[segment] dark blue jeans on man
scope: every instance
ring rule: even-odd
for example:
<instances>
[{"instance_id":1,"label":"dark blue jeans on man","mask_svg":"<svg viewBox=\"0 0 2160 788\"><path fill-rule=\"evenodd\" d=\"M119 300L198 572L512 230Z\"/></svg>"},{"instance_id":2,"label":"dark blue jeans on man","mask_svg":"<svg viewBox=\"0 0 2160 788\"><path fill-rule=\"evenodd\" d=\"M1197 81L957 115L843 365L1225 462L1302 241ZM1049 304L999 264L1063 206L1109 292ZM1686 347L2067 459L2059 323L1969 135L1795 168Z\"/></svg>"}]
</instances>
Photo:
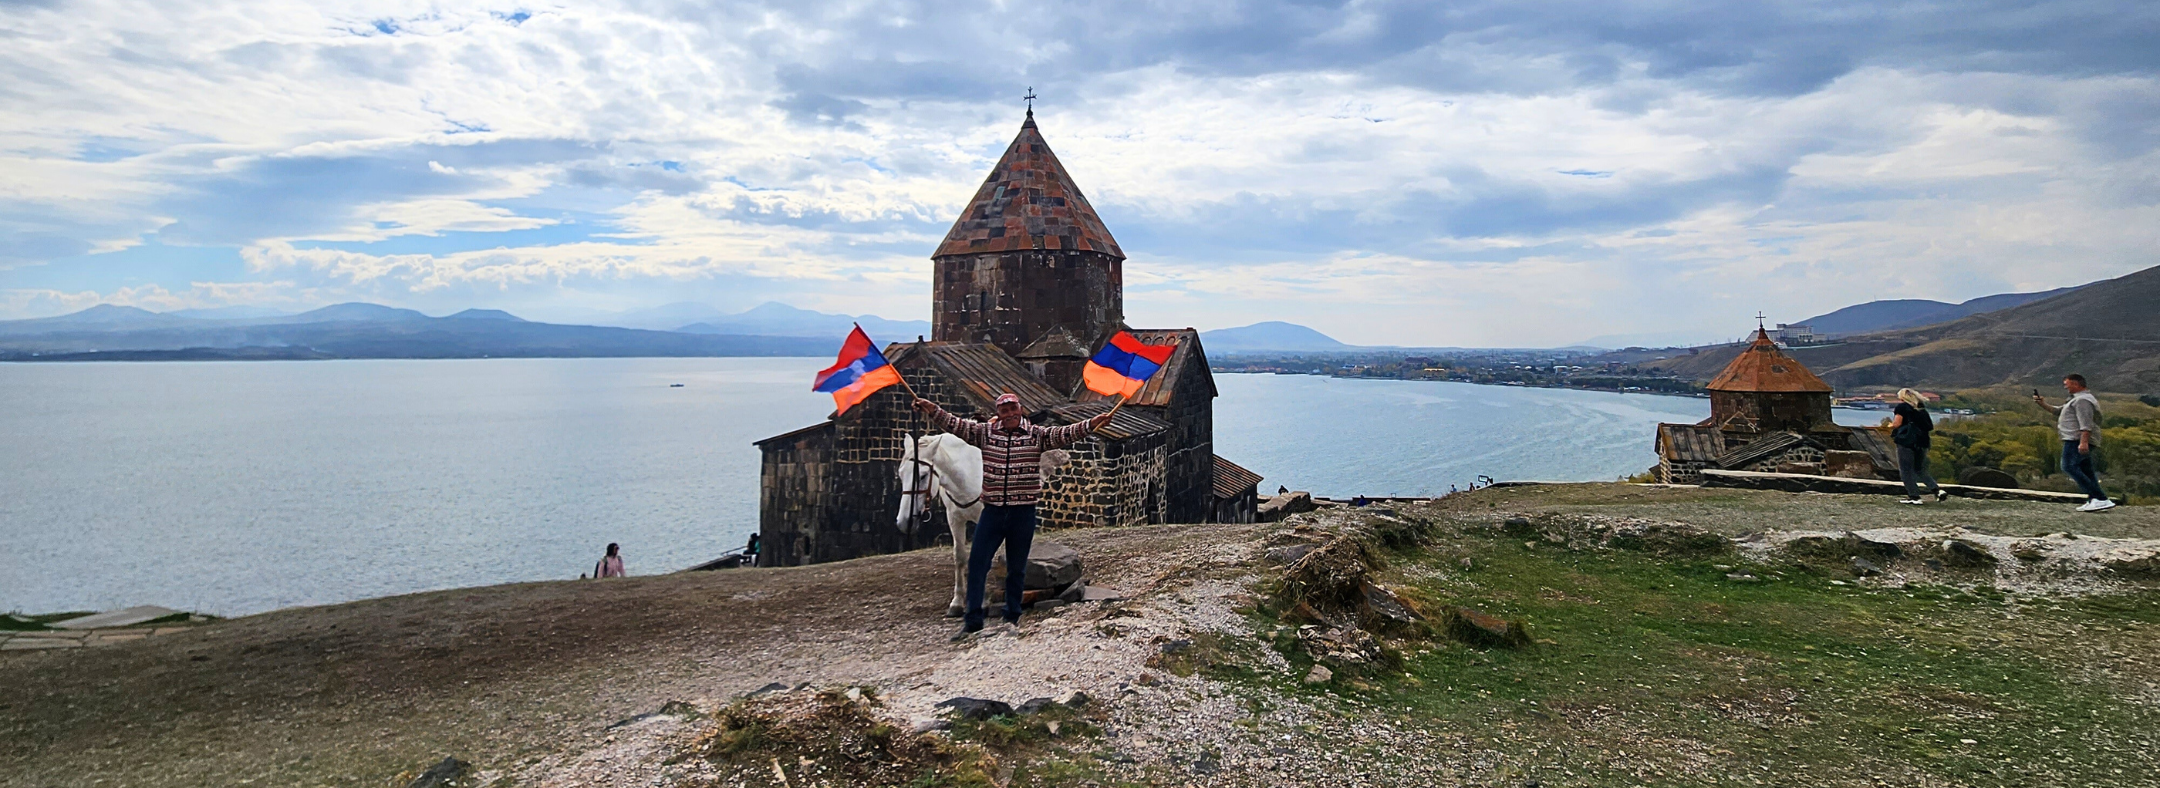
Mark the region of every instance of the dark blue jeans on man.
<instances>
[{"instance_id":1,"label":"dark blue jeans on man","mask_svg":"<svg viewBox=\"0 0 2160 788\"><path fill-rule=\"evenodd\" d=\"M2063 442L2061 465L2063 472L2070 477L2083 493L2093 500L2109 500L2097 480L2097 476L2093 465L2093 453L2079 452L2078 441L2068 440Z\"/></svg>"},{"instance_id":2,"label":"dark blue jeans on man","mask_svg":"<svg viewBox=\"0 0 2160 788\"><path fill-rule=\"evenodd\" d=\"M981 628L986 620L985 602L987 577L999 545L1004 545L1007 569L1003 619L1009 623L1017 623L1021 615L1025 570L1037 522L1035 505L996 506L987 504L975 526L967 571L965 627L969 629Z\"/></svg>"}]
</instances>

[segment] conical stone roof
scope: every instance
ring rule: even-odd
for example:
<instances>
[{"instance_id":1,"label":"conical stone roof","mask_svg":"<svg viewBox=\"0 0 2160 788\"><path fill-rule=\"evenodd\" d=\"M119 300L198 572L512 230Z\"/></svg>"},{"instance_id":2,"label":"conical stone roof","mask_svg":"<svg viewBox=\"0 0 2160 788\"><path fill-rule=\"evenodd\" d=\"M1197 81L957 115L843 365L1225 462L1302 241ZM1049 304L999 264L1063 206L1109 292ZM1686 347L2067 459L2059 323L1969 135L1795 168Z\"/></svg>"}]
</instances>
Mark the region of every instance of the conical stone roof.
<instances>
[{"instance_id":1,"label":"conical stone roof","mask_svg":"<svg viewBox=\"0 0 2160 788\"><path fill-rule=\"evenodd\" d=\"M1784 354L1760 327L1756 339L1705 387L1711 391L1790 393L1832 393L1832 387L1797 361Z\"/></svg>"},{"instance_id":2,"label":"conical stone roof","mask_svg":"<svg viewBox=\"0 0 2160 788\"><path fill-rule=\"evenodd\" d=\"M1039 249L1095 251L1120 259L1125 257L1104 224L1043 139L1030 112L1020 131L932 256L940 256Z\"/></svg>"}]
</instances>

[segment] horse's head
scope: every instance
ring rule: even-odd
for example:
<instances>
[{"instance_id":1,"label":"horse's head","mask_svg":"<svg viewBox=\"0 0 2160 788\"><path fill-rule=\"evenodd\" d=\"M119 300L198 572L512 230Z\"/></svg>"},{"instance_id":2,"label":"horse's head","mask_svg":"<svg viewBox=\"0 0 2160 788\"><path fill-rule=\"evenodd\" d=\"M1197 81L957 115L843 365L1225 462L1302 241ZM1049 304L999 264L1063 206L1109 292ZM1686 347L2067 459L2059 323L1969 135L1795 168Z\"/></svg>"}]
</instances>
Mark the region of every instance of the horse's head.
<instances>
[{"instance_id":1,"label":"horse's head","mask_svg":"<svg viewBox=\"0 0 2160 788\"><path fill-rule=\"evenodd\" d=\"M931 436L910 436L903 442L901 459L897 471L901 494L895 525L904 532L912 534L920 517L928 510L929 490L934 484L934 471L925 458L924 444Z\"/></svg>"}]
</instances>

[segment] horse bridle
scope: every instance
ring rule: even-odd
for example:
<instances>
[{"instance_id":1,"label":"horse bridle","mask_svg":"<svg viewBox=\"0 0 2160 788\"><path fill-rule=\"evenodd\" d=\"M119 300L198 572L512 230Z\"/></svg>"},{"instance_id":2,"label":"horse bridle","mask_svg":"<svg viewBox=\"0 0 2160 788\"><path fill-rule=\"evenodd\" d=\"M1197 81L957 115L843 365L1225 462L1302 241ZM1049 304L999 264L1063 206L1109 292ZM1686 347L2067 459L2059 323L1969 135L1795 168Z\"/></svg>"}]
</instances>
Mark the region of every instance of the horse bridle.
<instances>
[{"instance_id":1,"label":"horse bridle","mask_svg":"<svg viewBox=\"0 0 2160 788\"><path fill-rule=\"evenodd\" d=\"M937 473L935 464L920 458L921 448L918 442L916 449L917 456L904 461L925 470L921 476L911 470L910 479L920 479L921 489L904 489L900 492L904 495L924 495L934 490L942 490L937 483ZM972 501L958 502L947 492L942 496L950 504L959 508L965 508L981 501L983 496L979 493ZM926 519L931 515L928 499L916 517Z\"/></svg>"}]
</instances>

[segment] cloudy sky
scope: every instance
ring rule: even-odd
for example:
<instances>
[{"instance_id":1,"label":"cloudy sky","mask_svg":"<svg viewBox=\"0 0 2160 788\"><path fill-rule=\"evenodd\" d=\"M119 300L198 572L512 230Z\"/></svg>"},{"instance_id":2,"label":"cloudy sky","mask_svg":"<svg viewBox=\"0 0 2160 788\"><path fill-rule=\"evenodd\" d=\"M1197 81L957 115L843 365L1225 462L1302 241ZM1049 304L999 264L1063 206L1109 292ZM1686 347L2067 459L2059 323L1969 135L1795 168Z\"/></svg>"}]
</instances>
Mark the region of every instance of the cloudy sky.
<instances>
[{"instance_id":1,"label":"cloudy sky","mask_svg":"<svg viewBox=\"0 0 2160 788\"><path fill-rule=\"evenodd\" d=\"M669 2L506 3L0 0L0 319L54 315L104 301L162 310L250 303L293 310L360 299L442 314L475 305L563 321L688 300L737 311L770 299L826 311L926 318L931 250L1015 131L1032 85L1043 131L1126 251L1127 313L1133 325L1214 328L1280 318L1363 344L1556 345L1614 333L1733 337L1758 309L1788 321L1876 297L1965 298L2115 277L2160 261L2160 4L2137 0L2044 3L1210 2L1115 3Z\"/></svg>"}]
</instances>

